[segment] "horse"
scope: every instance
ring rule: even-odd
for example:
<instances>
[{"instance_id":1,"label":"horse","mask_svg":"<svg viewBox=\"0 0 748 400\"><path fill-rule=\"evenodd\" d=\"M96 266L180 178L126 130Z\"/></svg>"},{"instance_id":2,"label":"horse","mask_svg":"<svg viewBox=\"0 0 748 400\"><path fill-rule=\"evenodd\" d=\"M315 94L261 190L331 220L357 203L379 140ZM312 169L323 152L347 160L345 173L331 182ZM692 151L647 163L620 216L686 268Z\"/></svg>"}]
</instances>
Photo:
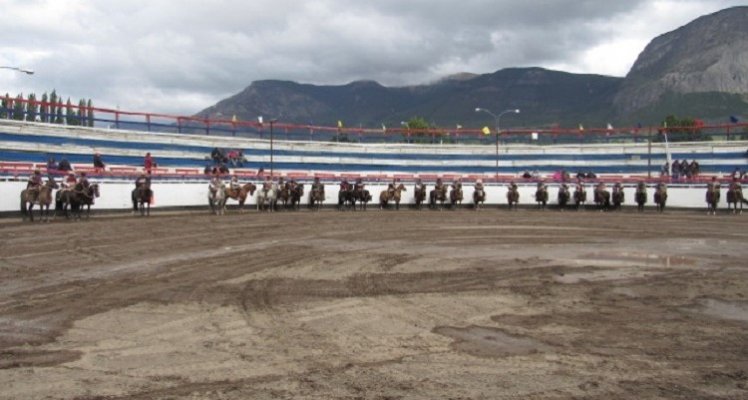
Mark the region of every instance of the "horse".
<instances>
[{"instance_id":1,"label":"horse","mask_svg":"<svg viewBox=\"0 0 748 400\"><path fill-rule=\"evenodd\" d=\"M92 183L85 189L81 183L77 183L73 188L66 190L58 191L56 196L55 215L59 209L64 213L66 218L70 218L68 207L77 219L81 219L82 206L87 206L86 218L90 218L90 207L94 202L95 198L99 197L99 187L97 183Z\"/></svg>"},{"instance_id":2,"label":"horse","mask_svg":"<svg viewBox=\"0 0 748 400\"><path fill-rule=\"evenodd\" d=\"M721 196L720 189L721 189L720 184L715 182L714 184L708 184L706 194L706 200L708 207L707 211L707 215L716 215L719 201Z\"/></svg>"},{"instance_id":3,"label":"horse","mask_svg":"<svg viewBox=\"0 0 748 400\"><path fill-rule=\"evenodd\" d=\"M740 184L736 182L732 182L729 187L727 193L728 213L732 208L732 213L735 214L735 213L742 214L743 203L746 202L743 196L742 188ZM740 204L740 209L738 212L738 204Z\"/></svg>"},{"instance_id":4,"label":"horse","mask_svg":"<svg viewBox=\"0 0 748 400\"><path fill-rule=\"evenodd\" d=\"M647 188L644 182L639 182L635 194L635 200L637 204L637 208L639 212L644 211L644 205L646 204L648 195L647 192Z\"/></svg>"},{"instance_id":5,"label":"horse","mask_svg":"<svg viewBox=\"0 0 748 400\"><path fill-rule=\"evenodd\" d=\"M290 208L294 210L298 210L302 198L304 193L304 188L303 184L297 183L294 187L289 187L290 195Z\"/></svg>"},{"instance_id":6,"label":"horse","mask_svg":"<svg viewBox=\"0 0 748 400\"><path fill-rule=\"evenodd\" d=\"M275 211L277 203L278 188L278 184L274 182L270 184L266 182L263 186L263 188L258 191L257 200L257 211Z\"/></svg>"},{"instance_id":7,"label":"horse","mask_svg":"<svg viewBox=\"0 0 748 400\"><path fill-rule=\"evenodd\" d=\"M545 209L549 198L548 190L546 185L539 183L535 194L535 200L538 205L538 209Z\"/></svg>"},{"instance_id":8,"label":"horse","mask_svg":"<svg viewBox=\"0 0 748 400\"><path fill-rule=\"evenodd\" d=\"M221 181L220 186L216 187L212 185L209 185L208 198L209 205L212 213L216 215L223 215L225 212L226 197L225 184Z\"/></svg>"},{"instance_id":9,"label":"horse","mask_svg":"<svg viewBox=\"0 0 748 400\"><path fill-rule=\"evenodd\" d=\"M439 202L440 204L439 209L442 209L447 198L447 185L442 185L440 186L436 186L429 194L429 204L431 208L436 209L436 203Z\"/></svg>"},{"instance_id":10,"label":"horse","mask_svg":"<svg viewBox=\"0 0 748 400\"><path fill-rule=\"evenodd\" d=\"M311 190L309 194L309 206L314 209L318 211L325 199L324 186L320 184L318 186L313 184Z\"/></svg>"},{"instance_id":11,"label":"horse","mask_svg":"<svg viewBox=\"0 0 748 400\"><path fill-rule=\"evenodd\" d=\"M356 204L358 203L362 211L365 211L367 207L367 203L372 200L372 196L371 196L370 192L362 187L354 188L353 193L353 202L354 212L356 209Z\"/></svg>"},{"instance_id":12,"label":"horse","mask_svg":"<svg viewBox=\"0 0 748 400\"><path fill-rule=\"evenodd\" d=\"M233 199L238 201L240 211L244 212L244 205L248 196L252 196L257 188L253 183L248 183L243 185L238 189L234 189L230 187L225 187L224 191L225 203L230 199Z\"/></svg>"},{"instance_id":13,"label":"horse","mask_svg":"<svg viewBox=\"0 0 748 400\"><path fill-rule=\"evenodd\" d=\"M611 195L609 191L605 189L603 185L599 184L593 191L593 196L595 204L599 207L600 211L604 211L610 209L610 201Z\"/></svg>"},{"instance_id":14,"label":"horse","mask_svg":"<svg viewBox=\"0 0 748 400\"><path fill-rule=\"evenodd\" d=\"M611 197L612 199L612 206L613 210L620 210L622 205L625 200L625 194L623 188L620 183L616 183L613 188Z\"/></svg>"},{"instance_id":15,"label":"horse","mask_svg":"<svg viewBox=\"0 0 748 400\"><path fill-rule=\"evenodd\" d=\"M586 204L587 198L587 193L582 184L579 184L575 189L573 196L576 210L580 210L580 205L584 205L585 202Z\"/></svg>"},{"instance_id":16,"label":"horse","mask_svg":"<svg viewBox=\"0 0 748 400\"><path fill-rule=\"evenodd\" d=\"M396 210L399 210L399 204L401 200L401 191L407 191L404 185L401 183L391 191L389 190L385 190L380 193L380 209L387 209L388 203L391 201L394 201Z\"/></svg>"},{"instance_id":17,"label":"horse","mask_svg":"<svg viewBox=\"0 0 748 400\"><path fill-rule=\"evenodd\" d=\"M668 195L667 192L667 186L663 183L659 183L655 192L654 196L654 200L656 205L659 212L664 212Z\"/></svg>"},{"instance_id":18,"label":"horse","mask_svg":"<svg viewBox=\"0 0 748 400\"><path fill-rule=\"evenodd\" d=\"M485 202L486 195L485 191L486 190L481 187L476 187L473 193L473 202L475 210L479 210L481 205Z\"/></svg>"},{"instance_id":19,"label":"horse","mask_svg":"<svg viewBox=\"0 0 748 400\"><path fill-rule=\"evenodd\" d=\"M150 216L150 204L153 197L153 192L151 189L151 184L150 180L148 180L136 188L132 191L131 196L132 201L133 205L133 213L140 211L141 216Z\"/></svg>"},{"instance_id":20,"label":"horse","mask_svg":"<svg viewBox=\"0 0 748 400\"><path fill-rule=\"evenodd\" d=\"M559 188L557 199L559 206L560 210L564 210L571 197L568 187L566 184L562 184Z\"/></svg>"},{"instance_id":21,"label":"horse","mask_svg":"<svg viewBox=\"0 0 748 400\"><path fill-rule=\"evenodd\" d=\"M420 210L422 207L422 205L426 198L426 188L425 184L417 183L414 188L414 195L415 207Z\"/></svg>"},{"instance_id":22,"label":"horse","mask_svg":"<svg viewBox=\"0 0 748 400\"><path fill-rule=\"evenodd\" d=\"M519 200L519 194L518 187L515 185L511 185L508 187L507 196L506 194L509 207L510 211L513 207L516 211Z\"/></svg>"},{"instance_id":23,"label":"horse","mask_svg":"<svg viewBox=\"0 0 748 400\"><path fill-rule=\"evenodd\" d=\"M342 211L342 210L354 208L353 209L355 212L355 205L356 201L354 195L354 189L352 185L348 184L341 184L340 189L338 193L338 209Z\"/></svg>"},{"instance_id":24,"label":"horse","mask_svg":"<svg viewBox=\"0 0 748 400\"><path fill-rule=\"evenodd\" d=\"M290 188L290 184L288 181L287 183L280 185L279 184L279 189L277 195L277 201L281 203L281 204L285 209L287 207L291 197Z\"/></svg>"},{"instance_id":25,"label":"horse","mask_svg":"<svg viewBox=\"0 0 748 400\"><path fill-rule=\"evenodd\" d=\"M463 194L462 185L460 182L456 182L451 185L451 189L449 194L450 202L450 208L454 210L459 203L460 205L463 199Z\"/></svg>"},{"instance_id":26,"label":"horse","mask_svg":"<svg viewBox=\"0 0 748 400\"><path fill-rule=\"evenodd\" d=\"M40 209L39 216L41 221L48 222L49 212L49 208L53 198L52 194L52 190L58 188L59 186L53 179L49 179L46 183L35 190L25 189L20 193L20 208L24 222L28 216L31 222L34 222L33 209L34 204L38 204Z\"/></svg>"}]
</instances>

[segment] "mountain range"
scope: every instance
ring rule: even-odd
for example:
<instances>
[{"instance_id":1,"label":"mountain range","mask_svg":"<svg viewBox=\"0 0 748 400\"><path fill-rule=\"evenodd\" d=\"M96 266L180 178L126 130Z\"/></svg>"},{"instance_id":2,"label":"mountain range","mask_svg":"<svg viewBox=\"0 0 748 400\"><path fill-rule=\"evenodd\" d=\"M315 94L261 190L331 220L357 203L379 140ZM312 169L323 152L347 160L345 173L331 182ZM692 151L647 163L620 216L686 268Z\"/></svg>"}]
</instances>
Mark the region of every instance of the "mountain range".
<instances>
[{"instance_id":1,"label":"mountain range","mask_svg":"<svg viewBox=\"0 0 748 400\"><path fill-rule=\"evenodd\" d=\"M488 74L457 74L430 84L401 87L385 87L374 81L358 81L336 86L313 85L279 80L264 80L252 82L246 89L199 112L200 117L236 116L244 120L254 120L258 115L275 116L285 122L333 126L340 120L351 126L378 127L382 124L393 126L414 117L421 117L433 125L475 127L493 123L489 115L476 115L475 107L497 110L520 108L522 115L502 120L502 127L575 127L580 123L586 126L657 124L668 115L697 118L715 122L725 122L732 115L748 115L748 5L727 9L701 17L684 26L653 39L641 53L625 78L588 74L577 74L538 68L507 68Z\"/></svg>"}]
</instances>

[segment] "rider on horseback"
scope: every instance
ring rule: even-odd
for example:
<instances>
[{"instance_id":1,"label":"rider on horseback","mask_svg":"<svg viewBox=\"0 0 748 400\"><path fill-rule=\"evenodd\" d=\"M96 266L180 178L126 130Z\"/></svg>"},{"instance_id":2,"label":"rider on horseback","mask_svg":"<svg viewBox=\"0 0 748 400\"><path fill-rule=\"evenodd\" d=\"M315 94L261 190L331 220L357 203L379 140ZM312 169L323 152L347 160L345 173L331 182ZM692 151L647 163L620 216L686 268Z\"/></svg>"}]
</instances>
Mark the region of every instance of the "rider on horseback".
<instances>
[{"instance_id":1,"label":"rider on horseback","mask_svg":"<svg viewBox=\"0 0 748 400\"><path fill-rule=\"evenodd\" d=\"M483 184L482 179L477 179L475 184L474 189L476 191L484 191L484 188Z\"/></svg>"},{"instance_id":2,"label":"rider on horseback","mask_svg":"<svg viewBox=\"0 0 748 400\"><path fill-rule=\"evenodd\" d=\"M435 190L438 192L443 192L444 190L444 186L443 182L441 178L437 178L435 186Z\"/></svg>"},{"instance_id":3,"label":"rider on horseback","mask_svg":"<svg viewBox=\"0 0 748 400\"><path fill-rule=\"evenodd\" d=\"M266 176L264 181L263 184L262 191L266 193L270 191L272 189L272 185L273 183L270 176Z\"/></svg>"},{"instance_id":4,"label":"rider on horseback","mask_svg":"<svg viewBox=\"0 0 748 400\"><path fill-rule=\"evenodd\" d=\"M29 176L27 183L27 190L38 191L42 185L43 184L43 180L42 178L40 168L39 170L38 168L34 170L33 174Z\"/></svg>"},{"instance_id":5,"label":"rider on horseback","mask_svg":"<svg viewBox=\"0 0 748 400\"><path fill-rule=\"evenodd\" d=\"M149 183L150 182L150 178L146 176L147 175L143 173L136 179L135 184L135 188L137 189Z\"/></svg>"},{"instance_id":6,"label":"rider on horseback","mask_svg":"<svg viewBox=\"0 0 748 400\"><path fill-rule=\"evenodd\" d=\"M312 191L318 191L322 193L324 193L324 186L320 181L319 177L315 177L312 186Z\"/></svg>"},{"instance_id":7,"label":"rider on horseback","mask_svg":"<svg viewBox=\"0 0 748 400\"><path fill-rule=\"evenodd\" d=\"M364 190L365 186L365 185L360 177L356 179L356 180L354 188L355 190L360 192Z\"/></svg>"},{"instance_id":8,"label":"rider on horseback","mask_svg":"<svg viewBox=\"0 0 748 400\"><path fill-rule=\"evenodd\" d=\"M420 178L416 178L414 188L416 192L424 190L425 188Z\"/></svg>"},{"instance_id":9,"label":"rider on horseback","mask_svg":"<svg viewBox=\"0 0 748 400\"><path fill-rule=\"evenodd\" d=\"M210 190L214 192L218 191L223 185L223 183L218 173L214 174L210 181L209 186ZM237 177L235 175L232 179L233 182L233 179Z\"/></svg>"},{"instance_id":10,"label":"rider on horseback","mask_svg":"<svg viewBox=\"0 0 748 400\"><path fill-rule=\"evenodd\" d=\"M73 189L77 182L77 180L74 174L75 173L70 173L60 184L60 188L59 190L61 193L69 190Z\"/></svg>"},{"instance_id":11,"label":"rider on horseback","mask_svg":"<svg viewBox=\"0 0 748 400\"><path fill-rule=\"evenodd\" d=\"M80 172L80 176L78 180L77 184L80 185L81 189L88 189L90 185L90 183L87 178L86 176L86 172Z\"/></svg>"},{"instance_id":12,"label":"rider on horseback","mask_svg":"<svg viewBox=\"0 0 748 400\"><path fill-rule=\"evenodd\" d=\"M237 191L241 190L241 185L238 180L238 176L237 175L233 175L231 179L229 184L229 188L233 191Z\"/></svg>"}]
</instances>

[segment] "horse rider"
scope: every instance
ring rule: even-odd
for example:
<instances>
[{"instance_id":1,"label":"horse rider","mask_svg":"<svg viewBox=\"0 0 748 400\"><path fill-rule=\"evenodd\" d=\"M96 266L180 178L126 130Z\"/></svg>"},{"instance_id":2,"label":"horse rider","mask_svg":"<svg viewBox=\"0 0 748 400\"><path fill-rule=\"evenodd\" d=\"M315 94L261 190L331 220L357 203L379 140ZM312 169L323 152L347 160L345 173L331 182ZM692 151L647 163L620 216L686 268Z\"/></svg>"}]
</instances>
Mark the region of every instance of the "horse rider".
<instances>
[{"instance_id":1,"label":"horse rider","mask_svg":"<svg viewBox=\"0 0 748 400\"><path fill-rule=\"evenodd\" d=\"M362 180L360 177L356 180L354 188L356 191L363 192L365 185Z\"/></svg>"},{"instance_id":2,"label":"horse rider","mask_svg":"<svg viewBox=\"0 0 748 400\"><path fill-rule=\"evenodd\" d=\"M278 186L279 190L282 190L284 188L285 184L284 179L283 177L279 177L278 182Z\"/></svg>"},{"instance_id":3,"label":"horse rider","mask_svg":"<svg viewBox=\"0 0 748 400\"><path fill-rule=\"evenodd\" d=\"M739 177L735 176L734 178L733 176L733 181L730 185L730 189L734 191L737 190L738 190L742 192L742 185L741 185Z\"/></svg>"},{"instance_id":4,"label":"horse rider","mask_svg":"<svg viewBox=\"0 0 748 400\"><path fill-rule=\"evenodd\" d=\"M81 187L83 189L88 189L90 185L90 183L87 178L86 173L87 172L80 172L80 176L77 182Z\"/></svg>"},{"instance_id":5,"label":"horse rider","mask_svg":"<svg viewBox=\"0 0 748 400\"><path fill-rule=\"evenodd\" d=\"M322 192L320 193L324 193L324 185L320 182L320 178L319 177L315 177L311 188L314 192L316 190Z\"/></svg>"},{"instance_id":6,"label":"horse rider","mask_svg":"<svg viewBox=\"0 0 748 400\"><path fill-rule=\"evenodd\" d=\"M350 186L352 186L348 183L347 179L344 178L341 182L339 187L339 191L342 192L344 192L350 190ZM318 181L319 178L314 178Z\"/></svg>"},{"instance_id":7,"label":"horse rider","mask_svg":"<svg viewBox=\"0 0 748 400\"><path fill-rule=\"evenodd\" d=\"M60 187L60 192L68 191L73 189L77 183L77 180L74 174L75 173L69 173L65 179L61 182Z\"/></svg>"},{"instance_id":8,"label":"horse rider","mask_svg":"<svg viewBox=\"0 0 748 400\"><path fill-rule=\"evenodd\" d=\"M29 176L26 189L28 194L38 195L38 194L43 183L43 179L42 178L40 169L36 168L33 173L33 174Z\"/></svg>"},{"instance_id":9,"label":"horse rider","mask_svg":"<svg viewBox=\"0 0 748 400\"><path fill-rule=\"evenodd\" d=\"M420 178L416 178L414 186L414 192L423 191L425 188Z\"/></svg>"},{"instance_id":10,"label":"horse rider","mask_svg":"<svg viewBox=\"0 0 748 400\"><path fill-rule=\"evenodd\" d=\"M233 175L231 178L229 185L230 190L235 191L237 192L241 190L241 185L238 180L238 176L237 175Z\"/></svg>"},{"instance_id":11,"label":"horse rider","mask_svg":"<svg viewBox=\"0 0 748 400\"><path fill-rule=\"evenodd\" d=\"M437 192L441 192L444 190L444 186L443 182L441 178L437 178L435 185L435 189Z\"/></svg>"},{"instance_id":12,"label":"horse rider","mask_svg":"<svg viewBox=\"0 0 748 400\"><path fill-rule=\"evenodd\" d=\"M537 189L540 190L545 190L546 186L544 182L538 182L537 185Z\"/></svg>"},{"instance_id":13,"label":"horse rider","mask_svg":"<svg viewBox=\"0 0 748 400\"><path fill-rule=\"evenodd\" d=\"M616 182L614 185L613 189L613 193L619 193L623 191L623 188L621 182Z\"/></svg>"},{"instance_id":14,"label":"horse rider","mask_svg":"<svg viewBox=\"0 0 748 400\"><path fill-rule=\"evenodd\" d=\"M474 190L476 191L480 191L480 192L484 191L484 188L482 179L477 179L475 184L474 186Z\"/></svg>"},{"instance_id":15,"label":"horse rider","mask_svg":"<svg viewBox=\"0 0 748 400\"><path fill-rule=\"evenodd\" d=\"M272 185L273 183L271 180L270 176L266 176L262 188L263 192L267 193L268 192L272 189Z\"/></svg>"},{"instance_id":16,"label":"horse rider","mask_svg":"<svg viewBox=\"0 0 748 400\"><path fill-rule=\"evenodd\" d=\"M517 184L513 181L511 181L508 187L510 191L514 191L518 190L518 188Z\"/></svg>"},{"instance_id":17,"label":"horse rider","mask_svg":"<svg viewBox=\"0 0 748 400\"><path fill-rule=\"evenodd\" d=\"M596 189L598 190L596 191L602 192L606 190L606 187L604 182L599 182Z\"/></svg>"},{"instance_id":18,"label":"horse rider","mask_svg":"<svg viewBox=\"0 0 748 400\"><path fill-rule=\"evenodd\" d=\"M223 185L223 183L218 173L214 174L210 181L209 186L210 190L214 192L218 191ZM233 179L237 177L235 175L232 179L233 182Z\"/></svg>"}]
</instances>

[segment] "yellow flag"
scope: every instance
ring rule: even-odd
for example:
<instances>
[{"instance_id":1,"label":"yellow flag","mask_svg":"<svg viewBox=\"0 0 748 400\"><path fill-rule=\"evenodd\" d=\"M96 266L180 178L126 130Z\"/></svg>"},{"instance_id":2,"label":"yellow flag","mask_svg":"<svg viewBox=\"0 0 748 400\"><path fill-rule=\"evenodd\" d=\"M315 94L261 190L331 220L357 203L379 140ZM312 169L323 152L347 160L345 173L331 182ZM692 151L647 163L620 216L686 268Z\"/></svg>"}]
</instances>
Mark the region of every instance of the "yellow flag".
<instances>
[{"instance_id":1,"label":"yellow flag","mask_svg":"<svg viewBox=\"0 0 748 400\"><path fill-rule=\"evenodd\" d=\"M237 117L235 113L232 118L232 122L235 122L233 123L237 122Z\"/></svg>"},{"instance_id":2,"label":"yellow flag","mask_svg":"<svg viewBox=\"0 0 748 400\"><path fill-rule=\"evenodd\" d=\"M338 128L343 128L343 124L341 120L338 120L337 125L338 123Z\"/></svg>"},{"instance_id":3,"label":"yellow flag","mask_svg":"<svg viewBox=\"0 0 748 400\"><path fill-rule=\"evenodd\" d=\"M490 135L491 133L490 129L486 126L485 125L482 129L483 134L486 135Z\"/></svg>"}]
</instances>

